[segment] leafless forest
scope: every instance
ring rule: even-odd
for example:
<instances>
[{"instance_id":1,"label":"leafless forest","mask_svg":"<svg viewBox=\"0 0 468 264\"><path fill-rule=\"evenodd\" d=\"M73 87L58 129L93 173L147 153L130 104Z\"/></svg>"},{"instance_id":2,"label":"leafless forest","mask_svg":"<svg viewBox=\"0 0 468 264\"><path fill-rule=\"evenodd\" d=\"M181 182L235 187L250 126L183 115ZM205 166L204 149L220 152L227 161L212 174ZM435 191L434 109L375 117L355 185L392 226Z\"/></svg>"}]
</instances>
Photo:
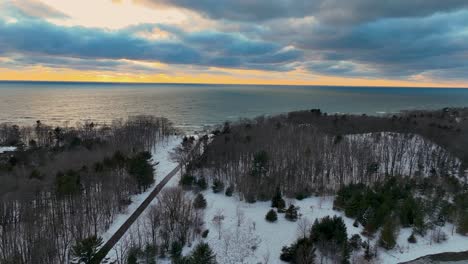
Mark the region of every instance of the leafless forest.
<instances>
[{"instance_id":1,"label":"leafless forest","mask_svg":"<svg viewBox=\"0 0 468 264\"><path fill-rule=\"evenodd\" d=\"M253 120L243 120L233 124L226 124L215 133L217 135L207 149L204 156L198 165L202 168L192 173L197 177L211 176L233 187L243 195L245 199L250 201L270 199L276 187L280 186L284 193L292 197L316 194L332 194L344 185L351 183L360 183L371 184L382 180L387 176L425 177L430 176L454 176L466 181L464 173L467 164L468 128L468 109L445 109L431 112L425 111L404 112L394 116L379 117L344 115L327 115L315 109L309 111L293 112L286 115L270 117L260 117Z\"/></svg>"},{"instance_id":2,"label":"leafless forest","mask_svg":"<svg viewBox=\"0 0 468 264\"><path fill-rule=\"evenodd\" d=\"M72 127L51 127L38 121L34 126L23 127L7 124L0 124L0 145L17 146L19 151L0 154L0 176L1 180L0 193L0 263L67 263L70 257L70 249L77 241L102 232L109 227L117 213L121 212L130 202L130 195L144 191L154 180L152 159L149 152L175 132L171 124L167 119L148 116L140 116L117 121L107 125L101 125L90 122Z\"/></svg>"}]
</instances>

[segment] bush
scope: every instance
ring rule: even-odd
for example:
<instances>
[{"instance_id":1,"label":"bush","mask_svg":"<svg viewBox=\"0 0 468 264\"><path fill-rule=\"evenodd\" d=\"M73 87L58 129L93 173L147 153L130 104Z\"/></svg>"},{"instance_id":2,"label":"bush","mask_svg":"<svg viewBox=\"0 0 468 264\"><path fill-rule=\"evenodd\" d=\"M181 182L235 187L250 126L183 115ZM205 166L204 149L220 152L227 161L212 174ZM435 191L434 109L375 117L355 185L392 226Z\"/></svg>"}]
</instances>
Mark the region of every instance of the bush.
<instances>
[{"instance_id":1,"label":"bush","mask_svg":"<svg viewBox=\"0 0 468 264\"><path fill-rule=\"evenodd\" d=\"M255 194L251 193L247 193L246 195L245 193L245 201L248 203L252 204L256 202L256 198Z\"/></svg>"},{"instance_id":2,"label":"bush","mask_svg":"<svg viewBox=\"0 0 468 264\"><path fill-rule=\"evenodd\" d=\"M310 263L310 264L314 263L315 255L315 249L311 241L306 238L301 238L294 243L289 246L284 246L280 255L280 259L285 262L294 263Z\"/></svg>"},{"instance_id":3,"label":"bush","mask_svg":"<svg viewBox=\"0 0 468 264\"><path fill-rule=\"evenodd\" d=\"M303 193L297 193L295 197L298 201L299 199L299 201L304 199L307 198L307 195Z\"/></svg>"},{"instance_id":4,"label":"bush","mask_svg":"<svg viewBox=\"0 0 468 264\"><path fill-rule=\"evenodd\" d=\"M203 177L201 177L197 180L196 184L201 190L205 190L209 187L208 186L206 179Z\"/></svg>"},{"instance_id":5,"label":"bush","mask_svg":"<svg viewBox=\"0 0 468 264\"><path fill-rule=\"evenodd\" d=\"M223 191L224 189L224 183L218 179L215 179L212 186L212 189L214 193L218 193Z\"/></svg>"},{"instance_id":6,"label":"bush","mask_svg":"<svg viewBox=\"0 0 468 264\"><path fill-rule=\"evenodd\" d=\"M360 235L358 234L354 234L349 240L349 245L350 249L354 250L355 251L359 251L362 247L362 240Z\"/></svg>"},{"instance_id":7,"label":"bush","mask_svg":"<svg viewBox=\"0 0 468 264\"><path fill-rule=\"evenodd\" d=\"M276 208L278 208L280 210L284 209L286 206L284 199L282 197L281 191L279 187L277 187L275 195L272 199L272 202L271 207Z\"/></svg>"},{"instance_id":8,"label":"bush","mask_svg":"<svg viewBox=\"0 0 468 264\"><path fill-rule=\"evenodd\" d=\"M415 233L410 233L412 234L408 237L407 241L410 243L417 243L417 240L414 234Z\"/></svg>"},{"instance_id":9,"label":"bush","mask_svg":"<svg viewBox=\"0 0 468 264\"><path fill-rule=\"evenodd\" d=\"M295 206L291 204L285 212L285 218L290 221L297 221L298 217L298 213L299 207L295 207Z\"/></svg>"},{"instance_id":10,"label":"bush","mask_svg":"<svg viewBox=\"0 0 468 264\"><path fill-rule=\"evenodd\" d=\"M175 241L171 243L170 255L173 260L179 259L182 255L183 246L182 246L179 242Z\"/></svg>"},{"instance_id":11,"label":"bush","mask_svg":"<svg viewBox=\"0 0 468 264\"><path fill-rule=\"evenodd\" d=\"M277 213L275 212L276 211L272 209L266 214L265 219L269 222L276 222L277 220Z\"/></svg>"},{"instance_id":12,"label":"bush","mask_svg":"<svg viewBox=\"0 0 468 264\"><path fill-rule=\"evenodd\" d=\"M233 191L234 189L232 185L230 185L227 189L226 187L225 195L229 197L231 197L233 195Z\"/></svg>"},{"instance_id":13,"label":"bush","mask_svg":"<svg viewBox=\"0 0 468 264\"><path fill-rule=\"evenodd\" d=\"M192 176L192 175L185 173L181 178L179 184L184 187L191 187L195 182L195 177Z\"/></svg>"},{"instance_id":14,"label":"bush","mask_svg":"<svg viewBox=\"0 0 468 264\"><path fill-rule=\"evenodd\" d=\"M76 257L82 262L89 263L94 256L95 256L98 251L99 247L103 244L103 242L102 238L95 236L91 236L87 238L79 241L73 246L72 250L72 254Z\"/></svg>"},{"instance_id":15,"label":"bush","mask_svg":"<svg viewBox=\"0 0 468 264\"><path fill-rule=\"evenodd\" d=\"M195 209L205 209L207 205L206 199L204 197L201 193L199 193L194 200L193 204Z\"/></svg>"},{"instance_id":16,"label":"bush","mask_svg":"<svg viewBox=\"0 0 468 264\"><path fill-rule=\"evenodd\" d=\"M189 259L189 263L194 264L216 264L216 257L215 255L207 243L199 243L195 248L191 254L190 258Z\"/></svg>"}]
</instances>

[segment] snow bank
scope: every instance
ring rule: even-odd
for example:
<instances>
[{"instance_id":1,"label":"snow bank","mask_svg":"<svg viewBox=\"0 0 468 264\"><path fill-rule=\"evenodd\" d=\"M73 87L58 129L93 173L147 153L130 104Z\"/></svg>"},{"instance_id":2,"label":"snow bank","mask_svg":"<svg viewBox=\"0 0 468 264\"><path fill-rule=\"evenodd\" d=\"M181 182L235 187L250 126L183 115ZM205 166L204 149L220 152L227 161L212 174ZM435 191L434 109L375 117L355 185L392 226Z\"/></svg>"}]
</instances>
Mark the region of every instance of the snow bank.
<instances>
[{"instance_id":1,"label":"snow bank","mask_svg":"<svg viewBox=\"0 0 468 264\"><path fill-rule=\"evenodd\" d=\"M6 152L14 151L18 148L11 146L0 146L0 154Z\"/></svg>"}]
</instances>

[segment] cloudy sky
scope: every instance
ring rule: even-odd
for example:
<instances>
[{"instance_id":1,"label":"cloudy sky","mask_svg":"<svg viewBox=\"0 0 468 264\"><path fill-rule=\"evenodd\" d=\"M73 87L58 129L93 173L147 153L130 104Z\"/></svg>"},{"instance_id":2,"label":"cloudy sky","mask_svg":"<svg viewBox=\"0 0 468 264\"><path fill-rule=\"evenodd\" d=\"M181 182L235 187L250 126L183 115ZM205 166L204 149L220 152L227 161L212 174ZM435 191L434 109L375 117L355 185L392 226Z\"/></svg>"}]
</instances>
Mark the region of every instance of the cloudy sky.
<instances>
[{"instance_id":1,"label":"cloudy sky","mask_svg":"<svg viewBox=\"0 0 468 264\"><path fill-rule=\"evenodd\" d=\"M0 80L48 80L212 83L243 83L396 86L455 86L468 87L468 0L462 0L261 0L29 0L0 0Z\"/></svg>"}]
</instances>

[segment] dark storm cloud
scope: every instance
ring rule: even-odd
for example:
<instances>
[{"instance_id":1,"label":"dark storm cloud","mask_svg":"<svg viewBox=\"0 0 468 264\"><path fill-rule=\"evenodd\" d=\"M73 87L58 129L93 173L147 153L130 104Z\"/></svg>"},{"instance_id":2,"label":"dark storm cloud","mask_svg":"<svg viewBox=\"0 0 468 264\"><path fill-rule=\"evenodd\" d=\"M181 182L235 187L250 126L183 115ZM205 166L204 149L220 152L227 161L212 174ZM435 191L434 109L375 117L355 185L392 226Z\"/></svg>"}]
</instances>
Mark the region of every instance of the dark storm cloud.
<instances>
[{"instance_id":1,"label":"dark storm cloud","mask_svg":"<svg viewBox=\"0 0 468 264\"><path fill-rule=\"evenodd\" d=\"M30 56L42 56L65 57L88 59L123 59L153 61L158 61L170 64L190 64L208 66L226 66L240 68L247 68L252 67L260 69L283 70L284 66L275 64L290 60L299 56L300 52L293 53L289 52L289 56L284 56L281 45L262 41L249 40L239 34L231 34L212 32L204 32L188 33L176 28L149 24L132 27L120 30L110 31L102 29L79 27L66 27L55 25L38 19L23 19L13 23L9 23L0 19L0 53L7 54L26 54ZM138 31L151 31L155 26L162 29L171 28L174 38L167 40L151 40L136 36ZM275 56L277 60L272 60Z\"/></svg>"},{"instance_id":2,"label":"dark storm cloud","mask_svg":"<svg viewBox=\"0 0 468 264\"><path fill-rule=\"evenodd\" d=\"M238 1L224 0L140 0L139 2L152 6L172 6L179 7L195 11L214 19L225 19L239 21L261 21L273 19L311 16L315 16L321 20L334 23L338 22L342 23L370 21L381 18L425 16L440 12L448 12L468 7L468 1L464 0L394 0L388 1L366 0L262 0L250 1L242 0Z\"/></svg>"},{"instance_id":3,"label":"dark storm cloud","mask_svg":"<svg viewBox=\"0 0 468 264\"><path fill-rule=\"evenodd\" d=\"M319 54L327 64L334 61L338 64L344 61L350 61L371 66L385 76L400 76L404 77L428 71L435 70L441 72L468 66L466 59L468 52L468 11L461 11L456 13L446 14L440 14L423 18L385 19L353 27L348 30L343 31L331 26L316 27L307 35L298 35L294 40L296 45ZM317 65L311 64L309 69L323 71L330 69L330 73L338 74L335 67L325 68L322 64Z\"/></svg>"}]
</instances>

